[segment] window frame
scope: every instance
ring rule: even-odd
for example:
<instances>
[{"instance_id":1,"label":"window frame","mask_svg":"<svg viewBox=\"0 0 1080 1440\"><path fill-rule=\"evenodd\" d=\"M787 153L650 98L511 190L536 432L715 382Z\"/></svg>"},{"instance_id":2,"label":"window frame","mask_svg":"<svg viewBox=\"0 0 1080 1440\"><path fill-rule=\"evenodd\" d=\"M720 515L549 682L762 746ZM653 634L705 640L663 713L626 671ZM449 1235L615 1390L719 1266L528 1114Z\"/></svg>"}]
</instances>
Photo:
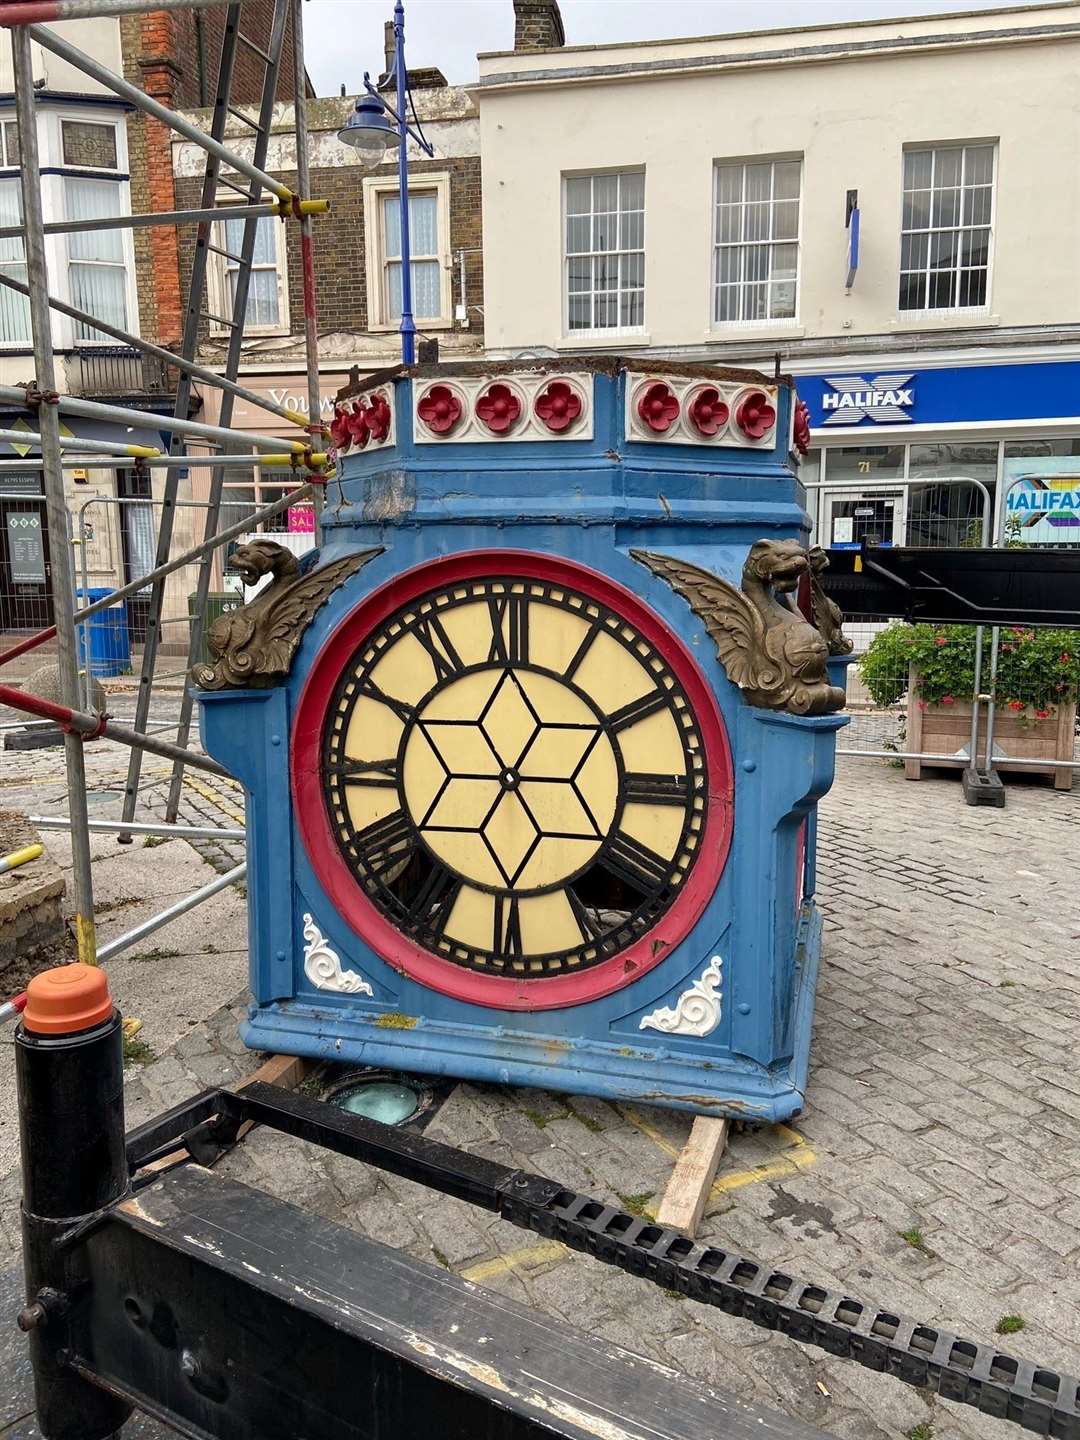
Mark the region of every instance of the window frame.
<instances>
[{"instance_id":1,"label":"window frame","mask_svg":"<svg viewBox=\"0 0 1080 1440\"><path fill-rule=\"evenodd\" d=\"M400 319L390 318L385 276L387 265L383 224L383 205L386 197L400 195L399 178L395 175L365 176L362 187L365 241L365 278L367 309L367 331L374 333L392 333L400 330ZM440 279L440 313L438 317L414 317L418 332L450 329L454 326L453 273L450 222L451 176L448 170L412 173L408 181L408 194L412 196L434 191L436 196L438 233L438 259Z\"/></svg>"},{"instance_id":2,"label":"window frame","mask_svg":"<svg viewBox=\"0 0 1080 1440\"><path fill-rule=\"evenodd\" d=\"M29 299L25 297L19 297L17 292L5 289L4 294L13 301L22 298L25 307L26 331L24 338L6 338L0 333L0 353L24 351L32 347L32 336L29 311ZM16 196L18 213L22 215L22 197L18 171L9 171L6 166L0 173L0 185L12 184ZM21 265L23 274L12 276L28 284L26 252L25 241L19 241L23 257L21 261L13 259L0 262L7 269Z\"/></svg>"},{"instance_id":3,"label":"window frame","mask_svg":"<svg viewBox=\"0 0 1080 1440\"><path fill-rule=\"evenodd\" d=\"M132 214L126 112L112 106L67 103L60 101L39 110L37 132L42 170L41 198L45 223L66 219L65 178L71 177L115 182L119 197L118 213L123 217ZM117 168L72 166L63 161L61 121L71 121L108 125L115 131ZM141 335L133 229L123 228L113 232L120 235L125 279L124 291L126 319L122 328L134 336ZM75 304L70 273L69 233L45 235L45 248L50 277L57 297L71 304ZM57 352L99 347L114 347L120 342L104 333L100 339L79 339L76 320L54 310L51 315L52 349ZM0 354L31 353L30 341L0 341ZM0 168L0 179L19 176L19 169L5 165Z\"/></svg>"},{"instance_id":4,"label":"window frame","mask_svg":"<svg viewBox=\"0 0 1080 1440\"><path fill-rule=\"evenodd\" d=\"M278 319L272 324L243 324L243 336L288 336L291 332L288 274L288 254L285 223L272 216L259 218L258 224L267 222L273 227L274 245L274 265L263 263L251 267L265 270L274 269L277 281ZM228 249L225 219L213 222L211 244L217 248L211 251L212 264L208 273L208 299L211 312L223 318L230 317L232 306L229 291L228 272L240 268L231 264L221 252ZM228 336L232 331L230 326L211 319L208 323L210 335L216 338ZM245 198L238 194L225 196L219 191L218 202L221 206L246 204Z\"/></svg>"},{"instance_id":5,"label":"window frame","mask_svg":"<svg viewBox=\"0 0 1080 1440\"><path fill-rule=\"evenodd\" d=\"M564 171L560 177L560 244L561 342L569 345L600 343L628 338L648 338L648 223L647 168L644 164L622 164ZM567 250L568 181L622 175L640 175L642 180L642 240L640 250L642 258L642 319L639 325L629 326L620 325L571 329L569 321L570 298L569 283L569 259L587 255L591 258L601 253L614 255L635 254L639 251L577 252L571 257Z\"/></svg>"},{"instance_id":6,"label":"window frame","mask_svg":"<svg viewBox=\"0 0 1080 1440\"><path fill-rule=\"evenodd\" d=\"M992 311L992 295L995 255L998 174L1000 137L984 137L931 141L906 142L901 146L899 198L900 210L897 245L897 266L895 290L896 317L899 322L923 323L936 319L990 315ZM989 147L992 153L992 166L990 186L990 217L986 227L965 226L961 223L954 226L930 227L916 231L905 231L903 213L905 190L905 167L908 154L928 150L935 156L937 151ZM944 231L961 231L967 228L988 228L985 300L976 305L954 305L938 307L902 308L899 301L902 277L905 273L903 266L903 245L906 234L924 233L931 237ZM951 273L955 279L961 267L954 267ZM963 202L963 187L961 183L961 217ZM927 278L927 297L929 293L929 282ZM935 194L931 185L930 195Z\"/></svg>"},{"instance_id":7,"label":"window frame","mask_svg":"<svg viewBox=\"0 0 1080 1440\"><path fill-rule=\"evenodd\" d=\"M711 211L708 288L708 328L711 333L726 335L741 331L753 332L797 329L801 326L800 311L802 292L803 231L805 211L805 154L801 152L779 152L767 154L713 158L711 170ZM719 208L719 173L722 167L742 167L743 175L741 209L745 209L745 171L748 166L766 164L773 167L770 194L770 211L777 202L771 197L775 184L775 166L779 164L797 164L799 172L797 201L798 207L798 223L795 238L770 239L762 242L744 240L721 242L718 238ZM717 296L720 286L716 278L718 253L721 248L741 248L761 242L771 249L777 245L793 243L797 249L794 282L794 315L753 319L721 320L717 318ZM739 292L747 282L739 280ZM775 282L767 278L764 283L769 286ZM772 217L770 212L770 231L772 227Z\"/></svg>"}]
</instances>

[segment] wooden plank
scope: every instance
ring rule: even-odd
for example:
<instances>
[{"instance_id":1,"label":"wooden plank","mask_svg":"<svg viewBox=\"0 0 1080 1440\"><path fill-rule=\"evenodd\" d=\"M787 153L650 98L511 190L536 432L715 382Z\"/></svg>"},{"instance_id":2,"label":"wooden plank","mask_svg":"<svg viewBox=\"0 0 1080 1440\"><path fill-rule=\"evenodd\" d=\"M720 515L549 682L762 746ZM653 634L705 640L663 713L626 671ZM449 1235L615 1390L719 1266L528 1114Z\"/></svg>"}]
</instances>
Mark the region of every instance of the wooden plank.
<instances>
[{"instance_id":1,"label":"wooden plank","mask_svg":"<svg viewBox=\"0 0 1080 1440\"><path fill-rule=\"evenodd\" d=\"M693 1238L699 1225L716 1170L726 1144L728 1120L699 1116L694 1120L690 1135L675 1166L656 1217L657 1223L663 1227L678 1229Z\"/></svg>"}]
</instances>

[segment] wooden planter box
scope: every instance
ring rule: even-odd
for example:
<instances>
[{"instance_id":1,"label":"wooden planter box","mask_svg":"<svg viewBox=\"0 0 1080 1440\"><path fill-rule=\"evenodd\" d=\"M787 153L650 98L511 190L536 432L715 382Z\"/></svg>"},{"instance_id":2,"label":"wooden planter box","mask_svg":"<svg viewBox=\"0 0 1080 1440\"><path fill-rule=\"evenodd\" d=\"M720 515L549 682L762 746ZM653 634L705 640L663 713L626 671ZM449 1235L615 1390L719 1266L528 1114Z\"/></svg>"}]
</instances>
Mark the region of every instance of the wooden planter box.
<instances>
[{"instance_id":1,"label":"wooden planter box","mask_svg":"<svg viewBox=\"0 0 1080 1440\"><path fill-rule=\"evenodd\" d=\"M1019 760L1072 760L1074 752L1074 736L1077 708L1075 701L1057 706L1054 714L1046 719L1026 718L999 708L995 711L994 750ZM969 702L956 702L949 706L934 704L920 710L916 693L917 676L911 674L908 693L906 750L945 754L967 751L970 742L971 706ZM1074 771L1064 768L1010 765L1008 758L994 758L994 768L1003 772L1018 771L1050 777L1056 789L1071 789ZM905 760L905 774L907 779L920 780L923 766L960 769L969 763L963 757L952 760ZM984 704L979 725L978 754L983 756L985 744L986 708Z\"/></svg>"}]
</instances>

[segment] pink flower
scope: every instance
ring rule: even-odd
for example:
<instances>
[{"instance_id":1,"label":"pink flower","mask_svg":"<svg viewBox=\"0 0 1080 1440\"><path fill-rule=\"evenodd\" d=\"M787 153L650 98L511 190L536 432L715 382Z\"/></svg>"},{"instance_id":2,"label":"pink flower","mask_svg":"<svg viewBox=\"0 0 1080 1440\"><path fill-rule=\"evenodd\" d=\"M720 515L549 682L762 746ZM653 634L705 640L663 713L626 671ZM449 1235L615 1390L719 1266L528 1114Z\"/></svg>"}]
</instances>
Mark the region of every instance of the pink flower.
<instances>
[{"instance_id":1,"label":"pink flower","mask_svg":"<svg viewBox=\"0 0 1080 1440\"><path fill-rule=\"evenodd\" d=\"M797 399L795 404L793 437L796 448L800 455L806 455L809 450L811 441L809 419L809 411L805 402Z\"/></svg>"},{"instance_id":2,"label":"pink flower","mask_svg":"<svg viewBox=\"0 0 1080 1440\"><path fill-rule=\"evenodd\" d=\"M509 431L520 416L521 406L519 399L507 384L495 383L479 396L476 402L476 415L493 434L502 435Z\"/></svg>"},{"instance_id":3,"label":"pink flower","mask_svg":"<svg viewBox=\"0 0 1080 1440\"><path fill-rule=\"evenodd\" d=\"M749 439L761 439L774 425L776 417L775 409L763 391L752 391L741 402L736 412L736 421L739 427Z\"/></svg>"},{"instance_id":4,"label":"pink flower","mask_svg":"<svg viewBox=\"0 0 1080 1440\"><path fill-rule=\"evenodd\" d=\"M1024 702L1022 702L1017 699L1013 699L1008 702L1008 708L1013 711L1022 711L1025 707Z\"/></svg>"},{"instance_id":5,"label":"pink flower","mask_svg":"<svg viewBox=\"0 0 1080 1440\"><path fill-rule=\"evenodd\" d=\"M925 700L921 699L917 703L917 708L921 711L925 711L927 708L927 704Z\"/></svg>"},{"instance_id":6,"label":"pink flower","mask_svg":"<svg viewBox=\"0 0 1080 1440\"><path fill-rule=\"evenodd\" d=\"M950 694L942 696L941 703L946 706L951 706L954 702L954 697Z\"/></svg>"},{"instance_id":7,"label":"pink flower","mask_svg":"<svg viewBox=\"0 0 1080 1440\"><path fill-rule=\"evenodd\" d=\"M679 414L679 400L664 382L657 382L648 386L638 400L637 409L640 419L655 433L661 434L670 429Z\"/></svg>"},{"instance_id":8,"label":"pink flower","mask_svg":"<svg viewBox=\"0 0 1080 1440\"><path fill-rule=\"evenodd\" d=\"M1013 633L1018 636L1022 637L1025 633L1023 627L1017 626L1012 626L1011 628Z\"/></svg>"},{"instance_id":9,"label":"pink flower","mask_svg":"<svg viewBox=\"0 0 1080 1440\"><path fill-rule=\"evenodd\" d=\"M934 644L938 647L944 647L948 642L947 637L943 635L936 635Z\"/></svg>"},{"instance_id":10,"label":"pink flower","mask_svg":"<svg viewBox=\"0 0 1080 1440\"><path fill-rule=\"evenodd\" d=\"M1071 655L1067 652L1062 652L1060 658L1062 664L1067 664L1071 663Z\"/></svg>"},{"instance_id":11,"label":"pink flower","mask_svg":"<svg viewBox=\"0 0 1080 1440\"><path fill-rule=\"evenodd\" d=\"M535 412L542 422L551 432L558 433L566 429L580 416L582 409L582 403L577 393L567 382L555 380L538 394L534 404Z\"/></svg>"},{"instance_id":12,"label":"pink flower","mask_svg":"<svg viewBox=\"0 0 1080 1440\"><path fill-rule=\"evenodd\" d=\"M695 429L704 436L714 436L727 423L729 416L729 408L715 387L704 387L698 391L688 409L689 418Z\"/></svg>"},{"instance_id":13,"label":"pink flower","mask_svg":"<svg viewBox=\"0 0 1080 1440\"><path fill-rule=\"evenodd\" d=\"M462 406L454 391L447 386L438 384L430 387L418 402L417 410L421 419L432 432L438 435L448 434L460 421L462 414Z\"/></svg>"},{"instance_id":14,"label":"pink flower","mask_svg":"<svg viewBox=\"0 0 1080 1440\"><path fill-rule=\"evenodd\" d=\"M391 408L384 395L380 392L374 392L365 413L368 431L373 441L383 441L389 433L391 421Z\"/></svg>"}]
</instances>

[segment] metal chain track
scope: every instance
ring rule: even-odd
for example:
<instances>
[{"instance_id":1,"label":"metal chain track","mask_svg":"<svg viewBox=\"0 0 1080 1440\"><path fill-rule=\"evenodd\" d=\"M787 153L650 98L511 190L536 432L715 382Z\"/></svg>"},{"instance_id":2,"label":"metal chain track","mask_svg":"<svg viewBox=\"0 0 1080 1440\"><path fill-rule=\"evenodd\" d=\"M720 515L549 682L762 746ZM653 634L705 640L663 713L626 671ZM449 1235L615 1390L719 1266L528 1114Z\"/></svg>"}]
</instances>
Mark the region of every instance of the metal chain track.
<instances>
[{"instance_id":1,"label":"metal chain track","mask_svg":"<svg viewBox=\"0 0 1080 1440\"><path fill-rule=\"evenodd\" d=\"M501 1215L508 1221L673 1291L808 1344L998 1418L1007 1419L1036 1434L1067 1440L1080 1440L1080 1380L1000 1352L994 1346L969 1340L802 1280L716 1246L696 1244L682 1234L565 1189L548 1180L519 1172L502 1186Z\"/></svg>"},{"instance_id":2,"label":"metal chain track","mask_svg":"<svg viewBox=\"0 0 1080 1440\"><path fill-rule=\"evenodd\" d=\"M1055 1440L1080 1440L1080 1380L1072 1377L828 1289L714 1245L697 1244L683 1234L559 1186L557 1182L498 1163L417 1134L338 1110L310 1097L255 1081L239 1092L208 1090L129 1133L126 1144L135 1189L154 1182L155 1175L138 1176L139 1169L182 1144L202 1163L212 1163L213 1153L234 1143L244 1122L262 1124L394 1173L500 1215L510 1223L729 1314L949 1399Z\"/></svg>"}]
</instances>

